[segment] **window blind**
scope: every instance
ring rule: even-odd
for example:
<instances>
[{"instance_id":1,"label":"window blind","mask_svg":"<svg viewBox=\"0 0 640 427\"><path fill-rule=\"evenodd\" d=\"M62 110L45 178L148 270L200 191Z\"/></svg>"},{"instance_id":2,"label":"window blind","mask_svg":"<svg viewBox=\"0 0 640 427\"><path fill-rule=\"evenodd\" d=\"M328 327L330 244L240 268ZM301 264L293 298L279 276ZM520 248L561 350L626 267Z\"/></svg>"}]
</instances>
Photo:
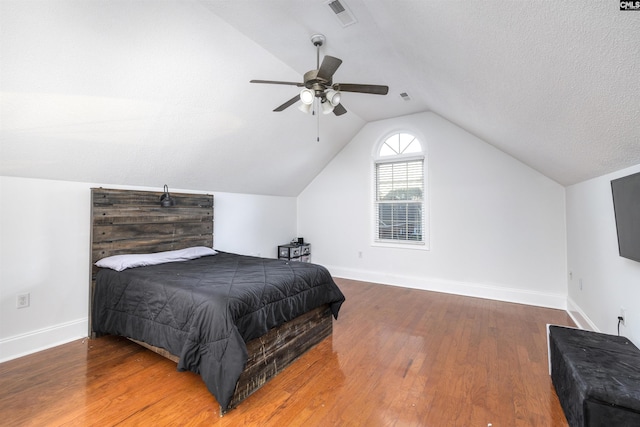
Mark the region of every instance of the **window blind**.
<instances>
[{"instance_id":1,"label":"window blind","mask_svg":"<svg viewBox=\"0 0 640 427\"><path fill-rule=\"evenodd\" d=\"M424 159L388 162L379 162L375 164L375 189L376 241L425 242L423 237L425 219L423 210L424 202Z\"/></svg>"}]
</instances>

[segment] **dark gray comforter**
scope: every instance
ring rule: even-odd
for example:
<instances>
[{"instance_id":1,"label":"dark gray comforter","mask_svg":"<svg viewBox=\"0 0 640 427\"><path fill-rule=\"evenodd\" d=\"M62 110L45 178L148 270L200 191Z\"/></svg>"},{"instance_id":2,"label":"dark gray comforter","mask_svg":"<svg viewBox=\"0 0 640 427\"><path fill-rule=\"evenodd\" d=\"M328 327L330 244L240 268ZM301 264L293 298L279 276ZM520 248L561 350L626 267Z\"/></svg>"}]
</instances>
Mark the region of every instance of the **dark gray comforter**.
<instances>
[{"instance_id":1,"label":"dark gray comforter","mask_svg":"<svg viewBox=\"0 0 640 427\"><path fill-rule=\"evenodd\" d=\"M118 272L103 268L97 274L92 318L94 331L99 334L113 334L129 337L163 348L180 357L178 369L191 371L200 374L222 408L227 409L239 377L248 358L245 342L263 335L270 329L324 304L329 304L336 319L344 297L325 268L314 264L243 256L221 252L216 255L189 261L134 268Z\"/></svg>"}]
</instances>

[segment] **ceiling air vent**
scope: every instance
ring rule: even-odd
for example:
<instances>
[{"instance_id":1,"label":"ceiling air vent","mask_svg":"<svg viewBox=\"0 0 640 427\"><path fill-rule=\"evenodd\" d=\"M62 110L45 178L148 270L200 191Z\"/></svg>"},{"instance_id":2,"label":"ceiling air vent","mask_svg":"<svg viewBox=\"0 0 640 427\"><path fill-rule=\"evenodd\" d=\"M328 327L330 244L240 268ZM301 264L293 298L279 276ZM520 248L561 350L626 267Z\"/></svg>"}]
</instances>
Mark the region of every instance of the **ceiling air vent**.
<instances>
[{"instance_id":1,"label":"ceiling air vent","mask_svg":"<svg viewBox=\"0 0 640 427\"><path fill-rule=\"evenodd\" d=\"M326 3L331 9L342 26L346 27L353 24L357 22L355 17L348 8L345 3L338 0L331 0Z\"/></svg>"}]
</instances>

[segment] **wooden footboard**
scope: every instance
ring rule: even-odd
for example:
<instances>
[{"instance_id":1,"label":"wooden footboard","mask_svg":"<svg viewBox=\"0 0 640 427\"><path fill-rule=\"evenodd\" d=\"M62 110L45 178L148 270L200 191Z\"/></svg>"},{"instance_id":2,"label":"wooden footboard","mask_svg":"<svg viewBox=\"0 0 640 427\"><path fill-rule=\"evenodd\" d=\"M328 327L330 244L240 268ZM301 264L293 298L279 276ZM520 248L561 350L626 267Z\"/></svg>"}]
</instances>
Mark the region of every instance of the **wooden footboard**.
<instances>
[{"instance_id":1,"label":"wooden footboard","mask_svg":"<svg viewBox=\"0 0 640 427\"><path fill-rule=\"evenodd\" d=\"M321 307L304 314L291 321L271 330L265 335L246 343L249 355L246 367L239 379L229 409L231 409L262 386L307 351L327 337L332 334L332 314L327 304Z\"/></svg>"},{"instance_id":2,"label":"wooden footboard","mask_svg":"<svg viewBox=\"0 0 640 427\"><path fill-rule=\"evenodd\" d=\"M245 368L238 381L233 397L227 410L220 407L220 415L222 416L264 385L268 381L282 371L306 352L332 334L332 315L328 304L306 313L278 327L272 329L266 334L247 343L248 359ZM170 353L164 349L150 345L141 341L129 338L132 341L173 361L178 363L179 357Z\"/></svg>"}]
</instances>

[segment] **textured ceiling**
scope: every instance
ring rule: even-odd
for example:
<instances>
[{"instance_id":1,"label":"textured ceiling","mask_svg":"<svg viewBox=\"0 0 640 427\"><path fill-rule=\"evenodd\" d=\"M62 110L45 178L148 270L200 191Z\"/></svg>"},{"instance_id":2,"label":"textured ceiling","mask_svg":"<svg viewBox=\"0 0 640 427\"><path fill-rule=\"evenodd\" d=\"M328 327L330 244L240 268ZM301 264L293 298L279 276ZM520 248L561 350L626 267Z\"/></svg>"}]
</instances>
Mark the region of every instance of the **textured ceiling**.
<instances>
[{"instance_id":1,"label":"textured ceiling","mask_svg":"<svg viewBox=\"0 0 640 427\"><path fill-rule=\"evenodd\" d=\"M366 122L431 110L565 186L640 163L640 12L619 11L619 1L511 1L343 0L358 22L343 28L324 0L91 1L73 0L39 1L0 1L0 175L105 183L222 191L296 196ZM342 101L349 114L316 117L303 115L294 105L280 114L270 111L296 94L295 86L251 85L249 79L299 81L303 73L315 67L316 53L309 37L322 32L328 39L321 52L344 59L333 81L389 85L389 96L345 93ZM412 100L404 102L399 93L407 92Z\"/></svg>"}]
</instances>

